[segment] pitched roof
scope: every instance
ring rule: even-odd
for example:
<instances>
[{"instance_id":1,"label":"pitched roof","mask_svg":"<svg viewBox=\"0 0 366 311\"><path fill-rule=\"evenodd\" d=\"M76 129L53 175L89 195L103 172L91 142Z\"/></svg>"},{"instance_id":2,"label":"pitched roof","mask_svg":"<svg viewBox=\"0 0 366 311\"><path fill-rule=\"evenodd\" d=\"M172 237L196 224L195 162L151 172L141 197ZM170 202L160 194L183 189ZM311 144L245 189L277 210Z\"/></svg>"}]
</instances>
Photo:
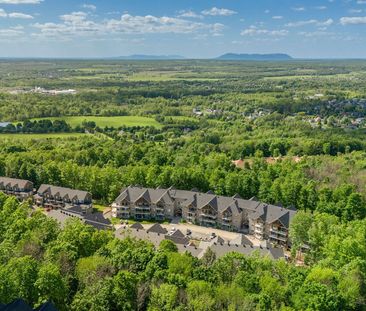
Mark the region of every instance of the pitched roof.
<instances>
[{"instance_id":1,"label":"pitched roof","mask_svg":"<svg viewBox=\"0 0 366 311\"><path fill-rule=\"evenodd\" d=\"M167 204L173 204L173 200L170 196L169 190L160 188L156 189L149 188L133 187L126 187L122 191L115 201L116 203L120 203L124 200L131 202L135 202L142 198L149 203L155 204L161 201Z\"/></svg>"},{"instance_id":2,"label":"pitched roof","mask_svg":"<svg viewBox=\"0 0 366 311\"><path fill-rule=\"evenodd\" d=\"M143 197L151 203L156 203L160 201L164 201L164 203L171 204L175 201L180 203L184 207L192 206L196 208L201 209L206 206L211 206L216 212L221 213L229 209L232 213L233 217L239 216L244 211L250 219L261 219L265 222L272 223L277 220L284 224L284 226L288 226L291 219L296 212L291 209L286 209L278 206L261 203L254 197L249 200L242 199L238 194L231 197L220 196L216 195L211 191L207 193L203 193L184 190L178 190L173 188L163 189L160 188L156 189L136 187L129 187L124 189L122 193L118 197L115 202L118 203L125 199L131 202L135 202L139 198Z\"/></svg>"},{"instance_id":3,"label":"pitched roof","mask_svg":"<svg viewBox=\"0 0 366 311\"><path fill-rule=\"evenodd\" d=\"M253 219L261 219L262 221L270 224L276 221L280 221L281 222L283 226L288 227L291 219L292 217L296 212L291 210L285 209L285 208L273 205L263 204L261 203L253 214L249 215Z\"/></svg>"},{"instance_id":4,"label":"pitched roof","mask_svg":"<svg viewBox=\"0 0 366 311\"><path fill-rule=\"evenodd\" d=\"M11 187L17 186L22 189L29 188L30 188L30 191L33 187L33 183L32 182L27 180L19 179L4 177L0 177L0 184L3 184L5 188L8 184Z\"/></svg>"},{"instance_id":5,"label":"pitched roof","mask_svg":"<svg viewBox=\"0 0 366 311\"><path fill-rule=\"evenodd\" d=\"M217 258L223 257L225 255L231 252L237 252L244 255L249 256L253 255L258 252L260 256L262 256L267 257L271 259L279 259L284 257L284 253L282 248L267 248L259 247L244 245L238 245L228 244L224 243L226 244L215 244L211 246L210 246L212 251L216 254Z\"/></svg>"},{"instance_id":6,"label":"pitched roof","mask_svg":"<svg viewBox=\"0 0 366 311\"><path fill-rule=\"evenodd\" d=\"M84 200L82 201L90 200L91 202L91 193L90 193L86 191L78 190L62 187L54 186L52 185L42 184L38 190L38 193L43 194L48 193L53 196L58 195L63 198L67 196L68 196L68 198L72 200L75 198L78 200Z\"/></svg>"},{"instance_id":7,"label":"pitched roof","mask_svg":"<svg viewBox=\"0 0 366 311\"><path fill-rule=\"evenodd\" d=\"M173 233L169 234L169 236L174 237L181 238L185 238L185 235L178 229L179 230L175 230Z\"/></svg>"},{"instance_id":8,"label":"pitched roof","mask_svg":"<svg viewBox=\"0 0 366 311\"><path fill-rule=\"evenodd\" d=\"M84 218L86 221L93 222L100 224L107 225L111 225L111 221L109 219L105 218L102 212L96 212L94 213L88 213L84 215Z\"/></svg>"},{"instance_id":9,"label":"pitched roof","mask_svg":"<svg viewBox=\"0 0 366 311\"><path fill-rule=\"evenodd\" d=\"M230 244L245 245L253 245L253 244L246 236L242 234L238 234L238 236L232 240L231 239Z\"/></svg>"},{"instance_id":10,"label":"pitched roof","mask_svg":"<svg viewBox=\"0 0 366 311\"><path fill-rule=\"evenodd\" d=\"M148 233L152 232L153 233L162 234L166 234L168 231L159 224L157 223L153 224L147 231Z\"/></svg>"},{"instance_id":11,"label":"pitched roof","mask_svg":"<svg viewBox=\"0 0 366 311\"><path fill-rule=\"evenodd\" d=\"M139 230L144 230L144 228L141 223L137 222L133 224L129 227L132 229Z\"/></svg>"}]
</instances>

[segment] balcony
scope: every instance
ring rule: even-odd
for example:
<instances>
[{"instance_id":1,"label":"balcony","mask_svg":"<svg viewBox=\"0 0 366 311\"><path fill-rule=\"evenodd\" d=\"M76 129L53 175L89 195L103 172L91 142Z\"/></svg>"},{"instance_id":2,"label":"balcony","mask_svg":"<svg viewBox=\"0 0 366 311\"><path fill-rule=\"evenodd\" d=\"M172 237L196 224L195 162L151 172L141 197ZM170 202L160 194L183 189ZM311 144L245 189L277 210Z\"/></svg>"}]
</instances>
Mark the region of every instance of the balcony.
<instances>
[{"instance_id":1,"label":"balcony","mask_svg":"<svg viewBox=\"0 0 366 311\"><path fill-rule=\"evenodd\" d=\"M259 228L255 227L254 232L258 234L263 234L264 231L263 228Z\"/></svg>"},{"instance_id":2,"label":"balcony","mask_svg":"<svg viewBox=\"0 0 366 311\"><path fill-rule=\"evenodd\" d=\"M288 233L288 231L284 229L279 229L271 228L270 231L272 233L275 235L279 235L287 237Z\"/></svg>"},{"instance_id":3,"label":"balcony","mask_svg":"<svg viewBox=\"0 0 366 311\"><path fill-rule=\"evenodd\" d=\"M122 206L117 208L119 209L117 210L124 211L128 211L131 209L127 206Z\"/></svg>"},{"instance_id":4,"label":"balcony","mask_svg":"<svg viewBox=\"0 0 366 311\"><path fill-rule=\"evenodd\" d=\"M202 213L201 212L200 217L208 219L215 220L217 219L217 215L209 214Z\"/></svg>"},{"instance_id":5,"label":"balcony","mask_svg":"<svg viewBox=\"0 0 366 311\"><path fill-rule=\"evenodd\" d=\"M149 214L145 214L137 213L139 214L135 214L135 219L143 220L146 219L144 220L149 220L151 219L151 215Z\"/></svg>"},{"instance_id":6,"label":"balcony","mask_svg":"<svg viewBox=\"0 0 366 311\"><path fill-rule=\"evenodd\" d=\"M135 208L136 212L141 213L150 213L151 211L152 210L148 207L144 207L136 206Z\"/></svg>"},{"instance_id":7,"label":"balcony","mask_svg":"<svg viewBox=\"0 0 366 311\"><path fill-rule=\"evenodd\" d=\"M222 228L229 229L227 228L231 229L232 228L232 224L231 223L227 223L223 222L225 223L220 223L220 225Z\"/></svg>"},{"instance_id":8,"label":"balcony","mask_svg":"<svg viewBox=\"0 0 366 311\"><path fill-rule=\"evenodd\" d=\"M212 219L211 219L203 218L205 219L201 219L201 223L203 224L207 224L214 225L216 224L216 221Z\"/></svg>"},{"instance_id":9,"label":"balcony","mask_svg":"<svg viewBox=\"0 0 366 311\"><path fill-rule=\"evenodd\" d=\"M278 241L281 241L286 243L288 239L287 238L287 237L280 236L272 234L269 235L270 239Z\"/></svg>"}]
</instances>

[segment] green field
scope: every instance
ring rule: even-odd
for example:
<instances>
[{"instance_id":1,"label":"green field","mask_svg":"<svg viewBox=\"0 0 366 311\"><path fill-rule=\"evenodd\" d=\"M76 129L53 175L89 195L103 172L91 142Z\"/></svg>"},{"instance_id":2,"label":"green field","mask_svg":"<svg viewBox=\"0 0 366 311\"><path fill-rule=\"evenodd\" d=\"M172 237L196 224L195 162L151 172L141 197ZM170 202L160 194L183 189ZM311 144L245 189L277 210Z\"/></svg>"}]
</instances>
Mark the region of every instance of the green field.
<instances>
[{"instance_id":1,"label":"green field","mask_svg":"<svg viewBox=\"0 0 366 311\"><path fill-rule=\"evenodd\" d=\"M69 124L73 127L80 125L85 121L89 122L94 121L98 127L104 128L105 126L117 128L123 126L131 127L136 126L141 126L145 127L152 126L157 128L161 128L163 126L155 120L151 118L138 116L116 116L112 117L94 116L64 116L66 117L48 118L42 118L32 119L35 120L47 119L52 120L63 120Z\"/></svg>"},{"instance_id":2,"label":"green field","mask_svg":"<svg viewBox=\"0 0 366 311\"><path fill-rule=\"evenodd\" d=\"M23 140L44 139L53 139L62 138L60 139L69 138L74 138L87 135L88 134L80 133L49 133L47 134L0 134L0 140Z\"/></svg>"}]
</instances>

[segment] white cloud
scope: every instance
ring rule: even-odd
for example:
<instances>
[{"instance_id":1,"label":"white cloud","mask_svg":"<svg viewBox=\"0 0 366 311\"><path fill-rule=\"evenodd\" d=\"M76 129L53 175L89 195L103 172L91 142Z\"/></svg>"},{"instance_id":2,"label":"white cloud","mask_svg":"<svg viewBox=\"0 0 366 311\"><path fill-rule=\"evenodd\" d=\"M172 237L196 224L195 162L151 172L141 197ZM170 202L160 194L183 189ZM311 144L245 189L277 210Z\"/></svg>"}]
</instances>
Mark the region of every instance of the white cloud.
<instances>
[{"instance_id":1,"label":"white cloud","mask_svg":"<svg viewBox=\"0 0 366 311\"><path fill-rule=\"evenodd\" d=\"M318 10L325 10L328 8L325 6L316 6L315 9Z\"/></svg>"},{"instance_id":2,"label":"white cloud","mask_svg":"<svg viewBox=\"0 0 366 311\"><path fill-rule=\"evenodd\" d=\"M307 10L303 7L295 7L291 9L294 11L301 12Z\"/></svg>"},{"instance_id":3,"label":"white cloud","mask_svg":"<svg viewBox=\"0 0 366 311\"><path fill-rule=\"evenodd\" d=\"M286 30L271 30L260 28L257 27L252 25L248 28L243 30L241 33L242 36L256 36L260 35L275 36L279 36L279 37L288 35L289 32Z\"/></svg>"},{"instance_id":4,"label":"white cloud","mask_svg":"<svg viewBox=\"0 0 366 311\"><path fill-rule=\"evenodd\" d=\"M366 24L366 16L364 17L343 17L340 19L340 23L343 25L351 25Z\"/></svg>"},{"instance_id":5,"label":"white cloud","mask_svg":"<svg viewBox=\"0 0 366 311\"><path fill-rule=\"evenodd\" d=\"M302 21L292 22L285 25L287 27L300 27L308 25L315 25L319 27L327 27L333 24L334 22L334 20L332 19L328 19L324 21L314 20L316 19L312 19L310 20Z\"/></svg>"},{"instance_id":6,"label":"white cloud","mask_svg":"<svg viewBox=\"0 0 366 311\"><path fill-rule=\"evenodd\" d=\"M363 12L363 10L361 9L350 9L348 12L352 14L358 14Z\"/></svg>"},{"instance_id":7,"label":"white cloud","mask_svg":"<svg viewBox=\"0 0 366 311\"><path fill-rule=\"evenodd\" d=\"M27 19L31 19L35 18L31 15L17 12L12 12L14 13L9 13L8 16L10 18Z\"/></svg>"},{"instance_id":8,"label":"white cloud","mask_svg":"<svg viewBox=\"0 0 366 311\"><path fill-rule=\"evenodd\" d=\"M213 7L214 8L210 8L212 9L202 11L203 16L204 15L217 16L230 16L236 14L237 14L237 12L229 9Z\"/></svg>"},{"instance_id":9,"label":"white cloud","mask_svg":"<svg viewBox=\"0 0 366 311\"><path fill-rule=\"evenodd\" d=\"M272 19L278 20L283 19L283 16L273 16Z\"/></svg>"},{"instance_id":10,"label":"white cloud","mask_svg":"<svg viewBox=\"0 0 366 311\"><path fill-rule=\"evenodd\" d=\"M335 34L331 32L321 31L316 31L312 32L299 32L299 35L309 38L317 37L321 37L334 35Z\"/></svg>"},{"instance_id":11,"label":"white cloud","mask_svg":"<svg viewBox=\"0 0 366 311\"><path fill-rule=\"evenodd\" d=\"M366 4L366 0L358 0L357 3L358 4L362 4L360 5L365 4Z\"/></svg>"},{"instance_id":12,"label":"white cloud","mask_svg":"<svg viewBox=\"0 0 366 311\"><path fill-rule=\"evenodd\" d=\"M23 33L22 29L17 29L15 26L14 28L0 29L0 38L11 38L19 36L23 34L24 32Z\"/></svg>"},{"instance_id":13,"label":"white cloud","mask_svg":"<svg viewBox=\"0 0 366 311\"><path fill-rule=\"evenodd\" d=\"M43 1L45 0L0 0L0 4L39 4Z\"/></svg>"},{"instance_id":14,"label":"white cloud","mask_svg":"<svg viewBox=\"0 0 366 311\"><path fill-rule=\"evenodd\" d=\"M46 23L42 24L38 23L32 25L40 31L42 36L60 36L64 37L77 36L121 34L144 34L167 33L184 34L205 32L214 35L220 34L224 30L224 25L218 23L210 24L192 21L180 18L166 17L158 17L150 15L144 16L135 16L128 14L122 15L120 19L111 19L100 22L95 22L88 19L88 14L84 12L73 12L73 13L60 16L62 23Z\"/></svg>"},{"instance_id":15,"label":"white cloud","mask_svg":"<svg viewBox=\"0 0 366 311\"><path fill-rule=\"evenodd\" d=\"M84 4L83 3L82 8L87 9L93 11L94 11L98 8L94 5L92 4Z\"/></svg>"},{"instance_id":16,"label":"white cloud","mask_svg":"<svg viewBox=\"0 0 366 311\"><path fill-rule=\"evenodd\" d=\"M203 16L191 10L182 10L181 12L180 10L178 17L189 18L203 18Z\"/></svg>"},{"instance_id":17,"label":"white cloud","mask_svg":"<svg viewBox=\"0 0 366 311\"><path fill-rule=\"evenodd\" d=\"M5 10L1 9L0 10L0 18L10 18L27 19L33 19L33 16L31 15L26 14L18 12L7 13Z\"/></svg>"}]
</instances>

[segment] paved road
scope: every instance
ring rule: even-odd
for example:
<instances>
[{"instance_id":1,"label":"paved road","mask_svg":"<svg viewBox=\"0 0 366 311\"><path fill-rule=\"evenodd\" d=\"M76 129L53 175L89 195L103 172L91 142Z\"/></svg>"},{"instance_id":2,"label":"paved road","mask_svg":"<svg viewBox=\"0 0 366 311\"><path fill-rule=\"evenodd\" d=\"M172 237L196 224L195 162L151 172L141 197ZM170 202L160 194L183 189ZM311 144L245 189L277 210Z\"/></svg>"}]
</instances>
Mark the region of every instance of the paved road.
<instances>
[{"instance_id":1,"label":"paved road","mask_svg":"<svg viewBox=\"0 0 366 311\"><path fill-rule=\"evenodd\" d=\"M162 227L166 228L169 231L174 228L181 231L186 234L188 228L192 233L192 238L199 240L208 240L212 233L214 233L222 238L227 241L230 241L238 237L238 233L221 230L220 229L210 228L194 225L192 224L173 223L169 224L162 224ZM255 246L260 246L260 241L253 236L249 235L244 236L249 239L253 244ZM143 225L145 229L149 228L153 225L149 224L150 225Z\"/></svg>"}]
</instances>

